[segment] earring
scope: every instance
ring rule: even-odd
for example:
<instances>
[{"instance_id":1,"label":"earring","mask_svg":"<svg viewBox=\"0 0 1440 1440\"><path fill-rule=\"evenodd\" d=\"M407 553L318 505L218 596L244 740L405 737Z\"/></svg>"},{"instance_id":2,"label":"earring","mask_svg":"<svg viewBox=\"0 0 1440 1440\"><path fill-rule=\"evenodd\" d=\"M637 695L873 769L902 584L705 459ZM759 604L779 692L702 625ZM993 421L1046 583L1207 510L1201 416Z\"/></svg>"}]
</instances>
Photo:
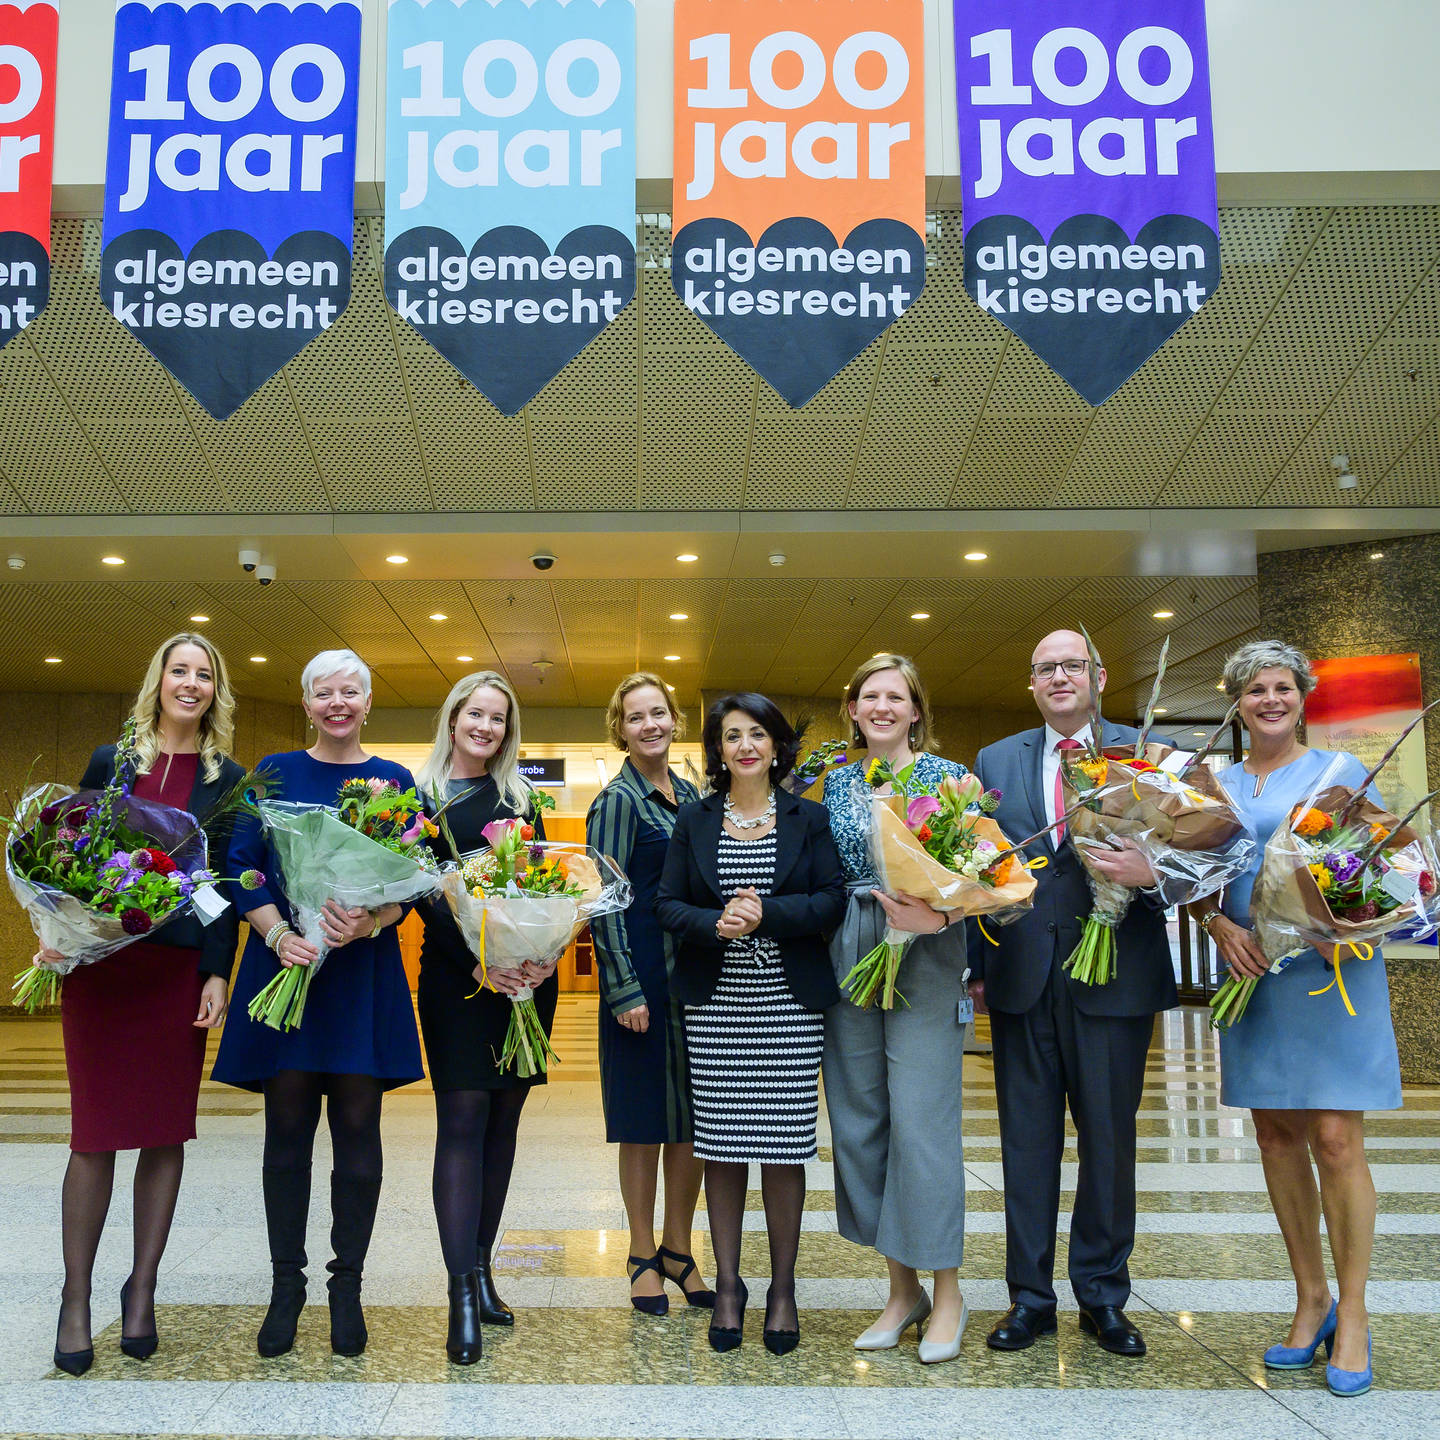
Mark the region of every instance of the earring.
<instances>
[{"instance_id":1,"label":"earring","mask_svg":"<svg viewBox=\"0 0 1440 1440\"><path fill-rule=\"evenodd\" d=\"M852 722L852 730L851 743L853 747L863 747L865 743L863 735L861 730L857 723Z\"/></svg>"},{"instance_id":2,"label":"earring","mask_svg":"<svg viewBox=\"0 0 1440 1440\"><path fill-rule=\"evenodd\" d=\"M770 768L773 769L778 768L778 757L772 759L771 766Z\"/></svg>"},{"instance_id":3,"label":"earring","mask_svg":"<svg viewBox=\"0 0 1440 1440\"><path fill-rule=\"evenodd\" d=\"M913 746L916 738L916 727L913 723L909 728L908 743Z\"/></svg>"}]
</instances>

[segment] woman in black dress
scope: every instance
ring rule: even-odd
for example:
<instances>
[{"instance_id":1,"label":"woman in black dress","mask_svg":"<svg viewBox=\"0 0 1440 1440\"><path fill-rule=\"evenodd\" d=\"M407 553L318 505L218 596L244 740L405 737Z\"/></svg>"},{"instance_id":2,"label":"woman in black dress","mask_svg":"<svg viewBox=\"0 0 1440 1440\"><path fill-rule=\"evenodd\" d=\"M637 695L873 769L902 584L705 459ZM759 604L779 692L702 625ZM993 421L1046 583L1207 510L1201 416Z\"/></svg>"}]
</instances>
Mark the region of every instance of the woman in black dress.
<instances>
[{"instance_id":1,"label":"woman in black dress","mask_svg":"<svg viewBox=\"0 0 1440 1440\"><path fill-rule=\"evenodd\" d=\"M750 1163L759 1162L771 1266L763 1339L771 1353L786 1354L800 1341L793 1281L805 1192L805 1162L817 1155L818 1077L823 1039L822 1011L840 998L823 935L837 926L845 909L845 882L825 809L779 788L794 765L800 739L778 708L761 694L734 694L715 702L706 716L702 739L713 794L680 810L661 879L656 909L661 923L680 937L673 989L684 1005L694 1118L694 1154L705 1161L705 1186L717 1275L710 1345L722 1352L740 1345L747 1292L739 1273L741 1236Z\"/></svg>"},{"instance_id":2,"label":"woman in black dress","mask_svg":"<svg viewBox=\"0 0 1440 1440\"><path fill-rule=\"evenodd\" d=\"M681 732L682 716L660 676L641 671L622 679L608 706L607 727L612 744L627 756L622 768L591 805L586 822L587 843L617 863L632 882L634 897L629 908L596 918L591 925L600 978L599 1055L607 1141L618 1144L620 1188L630 1230L628 1257L633 1307L656 1317L668 1313L665 1279L680 1287L690 1305L708 1309L714 1302L691 1256L691 1234L703 1170L693 1155L690 1092L681 1009L671 993L676 940L659 925L653 906L678 807L699 797L695 786L670 768L670 743ZM665 1182L663 1240L656 1246L653 1222L662 1151Z\"/></svg>"},{"instance_id":3,"label":"woman in black dress","mask_svg":"<svg viewBox=\"0 0 1440 1440\"><path fill-rule=\"evenodd\" d=\"M442 898L421 903L424 931L417 1002L438 1114L432 1191L443 1256L449 1276L448 1355L459 1365L473 1364L481 1355L481 1323L512 1325L513 1314L494 1289L490 1255L499 1227L513 1164L520 1117L530 1086L546 1082L543 1071L525 1079L497 1067L512 1009L508 995L526 985L534 986L534 1003L548 1035L559 995L554 963L511 971L490 969L485 988L479 985L481 971ZM523 817L534 826L536 840L544 840L544 828L516 763L521 739L518 700L504 676L485 670L458 681L440 709L435 744L416 776L432 810L448 804L444 821L461 854L486 846L483 829L497 818ZM443 832L433 845L441 862L457 859Z\"/></svg>"}]
</instances>

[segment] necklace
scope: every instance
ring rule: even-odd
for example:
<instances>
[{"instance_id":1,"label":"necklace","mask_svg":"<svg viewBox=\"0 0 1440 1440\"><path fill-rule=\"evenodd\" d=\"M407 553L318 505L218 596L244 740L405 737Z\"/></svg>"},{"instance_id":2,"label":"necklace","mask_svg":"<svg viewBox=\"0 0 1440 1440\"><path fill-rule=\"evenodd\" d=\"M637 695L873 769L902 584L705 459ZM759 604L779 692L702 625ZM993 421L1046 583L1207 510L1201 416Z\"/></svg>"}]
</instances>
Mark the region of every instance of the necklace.
<instances>
[{"instance_id":1,"label":"necklace","mask_svg":"<svg viewBox=\"0 0 1440 1440\"><path fill-rule=\"evenodd\" d=\"M724 802L723 815L736 829L743 830L755 829L767 823L776 813L776 793L773 787L770 791L767 807L759 815L749 818L742 817L734 806L731 796L727 793Z\"/></svg>"}]
</instances>

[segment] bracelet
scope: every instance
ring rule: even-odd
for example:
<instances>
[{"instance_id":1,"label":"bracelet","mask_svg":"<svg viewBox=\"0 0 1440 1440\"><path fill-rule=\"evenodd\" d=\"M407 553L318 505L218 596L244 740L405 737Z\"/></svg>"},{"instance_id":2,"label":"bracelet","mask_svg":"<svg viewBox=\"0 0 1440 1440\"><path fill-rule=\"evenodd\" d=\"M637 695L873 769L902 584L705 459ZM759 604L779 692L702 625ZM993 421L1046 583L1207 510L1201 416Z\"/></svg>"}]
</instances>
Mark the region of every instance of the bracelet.
<instances>
[{"instance_id":1,"label":"bracelet","mask_svg":"<svg viewBox=\"0 0 1440 1440\"><path fill-rule=\"evenodd\" d=\"M379 936L383 928L384 928L379 918L378 911L371 911L370 913L374 923L369 938L373 940Z\"/></svg>"},{"instance_id":2,"label":"bracelet","mask_svg":"<svg viewBox=\"0 0 1440 1440\"><path fill-rule=\"evenodd\" d=\"M1209 925L1217 918L1221 918L1223 912L1217 908L1211 908L1196 920L1197 925L1209 935Z\"/></svg>"},{"instance_id":3,"label":"bracelet","mask_svg":"<svg viewBox=\"0 0 1440 1440\"><path fill-rule=\"evenodd\" d=\"M293 933L288 921L282 919L272 926L265 936L264 941L265 946L278 954L276 947L284 933Z\"/></svg>"}]
</instances>

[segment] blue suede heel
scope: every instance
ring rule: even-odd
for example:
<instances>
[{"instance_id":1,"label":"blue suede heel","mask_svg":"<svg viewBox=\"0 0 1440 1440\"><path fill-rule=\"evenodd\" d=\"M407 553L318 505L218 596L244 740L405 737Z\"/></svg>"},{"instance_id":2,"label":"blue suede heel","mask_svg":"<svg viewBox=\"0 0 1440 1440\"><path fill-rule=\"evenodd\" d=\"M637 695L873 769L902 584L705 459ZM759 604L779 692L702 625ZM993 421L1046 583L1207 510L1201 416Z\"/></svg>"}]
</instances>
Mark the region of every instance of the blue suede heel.
<instances>
[{"instance_id":1,"label":"blue suede heel","mask_svg":"<svg viewBox=\"0 0 1440 1440\"><path fill-rule=\"evenodd\" d=\"M1337 1323L1337 1303L1333 1300L1329 1310L1309 1347L1289 1347L1282 1345L1271 1346L1263 1356L1264 1365L1269 1369L1288 1370L1307 1369L1312 1365L1316 1352L1322 1343L1326 1346L1327 1357L1333 1352L1334 1336Z\"/></svg>"},{"instance_id":2,"label":"blue suede heel","mask_svg":"<svg viewBox=\"0 0 1440 1440\"><path fill-rule=\"evenodd\" d=\"M1373 1378L1373 1354L1371 1336L1367 1330L1367 1362L1363 1371L1356 1372L1342 1369L1331 1363L1326 1366L1326 1381L1331 1393L1339 1397L1351 1397L1364 1394L1371 1389Z\"/></svg>"}]
</instances>

